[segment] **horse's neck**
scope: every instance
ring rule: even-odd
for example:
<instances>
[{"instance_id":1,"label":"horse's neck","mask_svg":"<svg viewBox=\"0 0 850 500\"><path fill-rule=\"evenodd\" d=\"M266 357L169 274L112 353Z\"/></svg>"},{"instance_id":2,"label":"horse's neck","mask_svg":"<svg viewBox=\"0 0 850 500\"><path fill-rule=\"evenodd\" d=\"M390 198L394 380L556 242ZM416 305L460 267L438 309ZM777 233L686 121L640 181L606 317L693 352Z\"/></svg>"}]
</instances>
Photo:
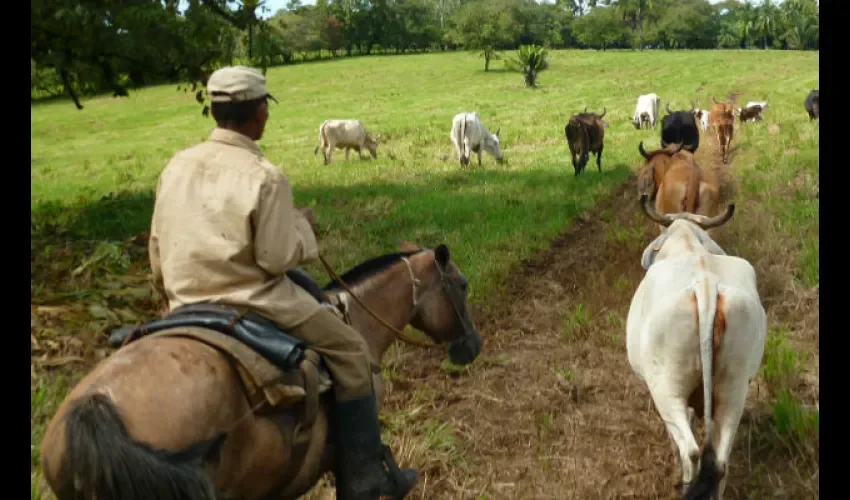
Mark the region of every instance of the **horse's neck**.
<instances>
[{"instance_id":1,"label":"horse's neck","mask_svg":"<svg viewBox=\"0 0 850 500\"><path fill-rule=\"evenodd\" d=\"M413 313L413 285L404 264L399 262L388 269L355 285L350 285L352 291L371 311L398 330L402 330L411 321ZM396 333L388 328L360 305L357 300L350 298L348 304L352 327L364 336L374 361L379 362L396 337Z\"/></svg>"}]
</instances>

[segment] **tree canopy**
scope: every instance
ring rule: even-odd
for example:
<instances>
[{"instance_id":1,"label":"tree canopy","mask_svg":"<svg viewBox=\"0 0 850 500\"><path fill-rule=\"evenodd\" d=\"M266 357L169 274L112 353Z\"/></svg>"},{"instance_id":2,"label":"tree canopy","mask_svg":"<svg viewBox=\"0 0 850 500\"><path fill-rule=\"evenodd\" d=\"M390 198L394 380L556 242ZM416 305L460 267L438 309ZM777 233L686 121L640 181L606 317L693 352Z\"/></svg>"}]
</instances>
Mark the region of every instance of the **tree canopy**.
<instances>
[{"instance_id":1,"label":"tree canopy","mask_svg":"<svg viewBox=\"0 0 850 500\"><path fill-rule=\"evenodd\" d=\"M271 14L261 0L187 0L182 11L177 0L34 0L31 4L32 41L31 46L32 98L58 93L71 96L78 108L82 109L78 96L109 92L120 97L135 87L169 82L185 84L204 103L203 87L210 72L221 65L239 63L263 68L319 58L434 50L478 50L485 57L485 70L498 50L515 50L524 44L549 48L640 49L710 49L719 48L815 50L819 48L819 8L816 0L800 0L743 2L729 0L713 5L706 0L557 0L554 4L525 0L317 0L316 5L303 5L297 0L288 1L286 8Z\"/></svg>"}]
</instances>

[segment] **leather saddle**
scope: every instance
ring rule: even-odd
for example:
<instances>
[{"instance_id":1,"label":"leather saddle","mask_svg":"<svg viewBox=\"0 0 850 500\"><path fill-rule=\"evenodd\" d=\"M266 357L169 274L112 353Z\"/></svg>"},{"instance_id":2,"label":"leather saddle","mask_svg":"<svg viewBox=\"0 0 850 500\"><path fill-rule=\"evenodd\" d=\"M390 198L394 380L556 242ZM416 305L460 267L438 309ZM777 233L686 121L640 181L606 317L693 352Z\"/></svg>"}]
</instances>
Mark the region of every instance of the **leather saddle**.
<instances>
[{"instance_id":1,"label":"leather saddle","mask_svg":"<svg viewBox=\"0 0 850 500\"><path fill-rule=\"evenodd\" d=\"M185 327L197 327L206 328L235 338L252 349L285 372L297 371L305 356L306 344L281 329L273 322L255 313L242 309L220 304L201 303L183 306L174 310L166 317L141 325L115 328L110 335L109 341L110 347L119 347L149 334L171 329ZM288 277L311 294L320 304L328 304L320 287L309 274L299 269L293 269L286 273Z\"/></svg>"}]
</instances>

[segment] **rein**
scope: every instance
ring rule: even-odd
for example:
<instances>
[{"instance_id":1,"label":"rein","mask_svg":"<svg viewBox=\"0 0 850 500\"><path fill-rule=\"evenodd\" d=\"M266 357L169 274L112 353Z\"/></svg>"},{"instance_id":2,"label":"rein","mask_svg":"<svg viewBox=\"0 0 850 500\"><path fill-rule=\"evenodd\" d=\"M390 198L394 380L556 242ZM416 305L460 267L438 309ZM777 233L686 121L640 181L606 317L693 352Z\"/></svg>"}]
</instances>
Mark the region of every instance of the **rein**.
<instances>
[{"instance_id":1,"label":"rein","mask_svg":"<svg viewBox=\"0 0 850 500\"><path fill-rule=\"evenodd\" d=\"M326 270L330 278L337 281L348 294L368 313L375 319L395 333L402 341L415 346L423 348L430 348L437 347L437 344L428 342L413 338L391 325L365 305L353 292L347 284L342 281L327 262L323 256L319 253L319 258ZM414 281L414 296L413 298L415 306L416 300L415 287L418 280Z\"/></svg>"}]
</instances>

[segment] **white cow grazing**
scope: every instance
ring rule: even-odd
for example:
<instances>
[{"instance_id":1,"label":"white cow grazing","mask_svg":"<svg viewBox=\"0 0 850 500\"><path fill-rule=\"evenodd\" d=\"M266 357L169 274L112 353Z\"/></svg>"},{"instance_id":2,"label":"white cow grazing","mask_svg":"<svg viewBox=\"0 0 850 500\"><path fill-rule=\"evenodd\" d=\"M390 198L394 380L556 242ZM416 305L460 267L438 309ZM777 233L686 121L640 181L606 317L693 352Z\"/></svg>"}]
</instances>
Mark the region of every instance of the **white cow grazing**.
<instances>
[{"instance_id":1,"label":"white cow grazing","mask_svg":"<svg viewBox=\"0 0 850 500\"><path fill-rule=\"evenodd\" d=\"M709 111L704 109L696 109L694 112L695 117L699 120L701 129L704 131L707 131L709 126Z\"/></svg>"},{"instance_id":2,"label":"white cow grazing","mask_svg":"<svg viewBox=\"0 0 850 500\"><path fill-rule=\"evenodd\" d=\"M659 115L660 97L654 93L639 96L632 121L635 128L640 129L645 123L647 128L651 127L655 130Z\"/></svg>"},{"instance_id":3,"label":"white cow grazing","mask_svg":"<svg viewBox=\"0 0 850 500\"><path fill-rule=\"evenodd\" d=\"M359 120L351 119L332 119L323 121L319 128L319 143L314 150L314 155L322 148L325 166L331 162L334 148L345 149L345 157L348 161L350 149L357 151L361 159L363 159L363 148L368 149L373 158L377 158L377 138L373 139L366 131L364 126Z\"/></svg>"},{"instance_id":4,"label":"white cow grazing","mask_svg":"<svg viewBox=\"0 0 850 500\"><path fill-rule=\"evenodd\" d=\"M478 165L481 166L481 150L485 151L496 159L499 164L503 163L503 156L500 146L499 127L494 135L484 126L477 112L462 112L454 116L450 136L456 149L461 166L468 166L472 151L478 155Z\"/></svg>"},{"instance_id":5,"label":"white cow grazing","mask_svg":"<svg viewBox=\"0 0 850 500\"><path fill-rule=\"evenodd\" d=\"M734 205L729 205L725 213L711 218L688 213L659 215L647 201L646 194L640 199L643 213L667 229L644 250L641 264L647 271L631 303L626 324L628 359L634 371L647 385L657 409L680 455L686 499L711 498L722 499L730 454L744 408L750 382L761 365L767 328L766 316L757 289L755 270L746 260L726 254L711 238L705 230L725 224L734 214ZM693 417L689 415L689 407L705 417L706 443L702 454L692 431Z\"/></svg>"}]
</instances>

